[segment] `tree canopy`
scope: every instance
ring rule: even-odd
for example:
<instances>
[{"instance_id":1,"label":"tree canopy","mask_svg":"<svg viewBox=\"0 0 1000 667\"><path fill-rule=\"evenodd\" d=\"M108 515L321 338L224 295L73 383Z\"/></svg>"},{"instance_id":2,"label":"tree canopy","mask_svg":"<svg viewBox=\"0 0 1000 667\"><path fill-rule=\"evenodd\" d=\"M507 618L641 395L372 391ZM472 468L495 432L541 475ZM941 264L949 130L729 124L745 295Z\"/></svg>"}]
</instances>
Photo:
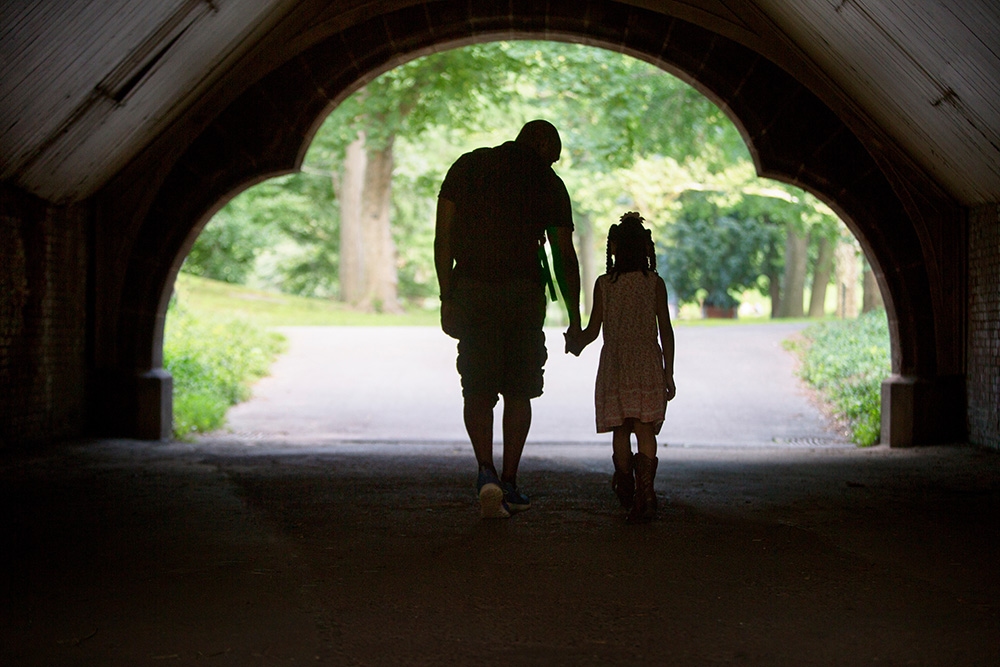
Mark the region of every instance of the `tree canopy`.
<instances>
[{"instance_id":1,"label":"tree canopy","mask_svg":"<svg viewBox=\"0 0 1000 667\"><path fill-rule=\"evenodd\" d=\"M434 201L446 169L464 151L513 138L523 122L543 116L559 127L565 150L556 168L571 192L582 255L601 255L607 228L627 209L639 209L653 229L665 258L663 265L680 301L723 300L756 285L777 301L785 290L795 299L794 277L785 261L792 240L803 245L808 267L820 267L828 245L836 239L839 221L827 207L798 189L756 178L750 156L735 126L720 109L689 85L646 62L606 50L556 42L518 41L475 45L418 58L381 75L339 105L324 121L307 153L301 173L274 179L241 193L219 212L196 243L183 270L220 279L274 287L292 293L345 298L347 280L390 282L391 286L358 303L425 298L435 293L432 256ZM813 268L814 280L829 282L829 275ZM385 230L372 236L373 219ZM698 270L682 270L684 262Z\"/></svg>"}]
</instances>

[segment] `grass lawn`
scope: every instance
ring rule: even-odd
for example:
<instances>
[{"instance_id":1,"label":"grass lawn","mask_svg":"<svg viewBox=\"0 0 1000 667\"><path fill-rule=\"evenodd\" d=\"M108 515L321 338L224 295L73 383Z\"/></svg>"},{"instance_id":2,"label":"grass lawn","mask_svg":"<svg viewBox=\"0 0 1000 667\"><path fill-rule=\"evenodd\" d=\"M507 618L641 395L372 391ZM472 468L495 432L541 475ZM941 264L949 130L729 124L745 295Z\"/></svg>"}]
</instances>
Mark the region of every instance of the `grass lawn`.
<instances>
[{"instance_id":1,"label":"grass lawn","mask_svg":"<svg viewBox=\"0 0 1000 667\"><path fill-rule=\"evenodd\" d=\"M196 312L204 312L226 317L234 317L249 320L260 326L332 325L356 326L439 325L437 310L412 308L401 314L382 314L357 311L339 303L322 299L295 296L249 288L180 273L175 284L175 293L179 301L184 307Z\"/></svg>"},{"instance_id":2,"label":"grass lawn","mask_svg":"<svg viewBox=\"0 0 1000 667\"><path fill-rule=\"evenodd\" d=\"M255 289L180 273L175 284L175 292L180 303L189 310L227 317L246 319L260 326L439 326L438 308L409 307L403 314L385 314L358 311L338 302L323 299L295 296ZM673 322L674 326L733 326L752 323L790 322L795 320L773 320L767 315L741 317L737 319L703 319L697 316L698 308L685 307ZM554 327L566 326L564 304L550 302L546 325ZM585 313L583 319L585 325L588 318ZM800 320L813 323L818 320Z\"/></svg>"}]
</instances>

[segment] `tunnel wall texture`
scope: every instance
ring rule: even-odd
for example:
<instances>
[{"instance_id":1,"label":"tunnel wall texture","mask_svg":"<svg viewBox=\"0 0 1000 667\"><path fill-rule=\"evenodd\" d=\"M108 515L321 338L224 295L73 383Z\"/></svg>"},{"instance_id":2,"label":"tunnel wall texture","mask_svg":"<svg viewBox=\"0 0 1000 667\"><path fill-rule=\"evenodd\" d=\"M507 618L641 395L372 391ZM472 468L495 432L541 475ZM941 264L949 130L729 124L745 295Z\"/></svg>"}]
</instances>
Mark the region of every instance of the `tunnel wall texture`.
<instances>
[{"instance_id":1,"label":"tunnel wall texture","mask_svg":"<svg viewBox=\"0 0 1000 667\"><path fill-rule=\"evenodd\" d=\"M968 430L970 442L1000 449L1000 203L975 208L970 214L969 257L969 317L967 385L968 389Z\"/></svg>"},{"instance_id":2,"label":"tunnel wall texture","mask_svg":"<svg viewBox=\"0 0 1000 667\"><path fill-rule=\"evenodd\" d=\"M77 436L84 432L86 417L86 333L88 217L87 206L56 207L10 186L0 184L0 447Z\"/></svg>"}]
</instances>

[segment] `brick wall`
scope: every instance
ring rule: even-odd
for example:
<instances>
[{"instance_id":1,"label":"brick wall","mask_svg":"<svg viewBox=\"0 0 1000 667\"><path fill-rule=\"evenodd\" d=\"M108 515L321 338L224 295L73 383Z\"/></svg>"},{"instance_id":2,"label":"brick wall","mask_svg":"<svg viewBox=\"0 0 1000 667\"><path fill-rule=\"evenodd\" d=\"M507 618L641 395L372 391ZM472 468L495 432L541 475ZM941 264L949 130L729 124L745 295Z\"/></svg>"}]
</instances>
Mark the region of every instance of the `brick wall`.
<instances>
[{"instance_id":1,"label":"brick wall","mask_svg":"<svg viewBox=\"0 0 1000 667\"><path fill-rule=\"evenodd\" d=\"M967 361L968 419L969 440L973 443L1000 449L1000 203L974 208L970 216L969 253L969 340Z\"/></svg>"},{"instance_id":2,"label":"brick wall","mask_svg":"<svg viewBox=\"0 0 1000 667\"><path fill-rule=\"evenodd\" d=\"M51 440L81 435L85 425L85 349L87 254L87 214L84 206L53 207L8 185L0 185L0 448L22 443Z\"/></svg>"}]
</instances>

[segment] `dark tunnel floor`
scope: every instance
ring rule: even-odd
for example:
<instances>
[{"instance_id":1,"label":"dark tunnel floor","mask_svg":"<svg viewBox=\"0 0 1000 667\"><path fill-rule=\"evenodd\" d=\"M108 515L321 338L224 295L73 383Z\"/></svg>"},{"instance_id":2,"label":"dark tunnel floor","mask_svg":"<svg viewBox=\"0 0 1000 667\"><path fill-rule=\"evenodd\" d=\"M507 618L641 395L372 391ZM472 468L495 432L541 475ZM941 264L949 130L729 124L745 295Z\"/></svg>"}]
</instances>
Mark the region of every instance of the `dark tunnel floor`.
<instances>
[{"instance_id":1,"label":"dark tunnel floor","mask_svg":"<svg viewBox=\"0 0 1000 667\"><path fill-rule=\"evenodd\" d=\"M471 452L451 446L347 446L320 448L101 441L75 444L1 458L3 603L0 613L0 665L513 664L996 665L1000 659L1000 454L964 446L905 450L680 448L662 449L657 487L663 509L657 522L643 526L624 525L609 488L610 450L556 445L526 450L520 481L535 507L506 521L481 522L474 503Z\"/></svg>"}]
</instances>

